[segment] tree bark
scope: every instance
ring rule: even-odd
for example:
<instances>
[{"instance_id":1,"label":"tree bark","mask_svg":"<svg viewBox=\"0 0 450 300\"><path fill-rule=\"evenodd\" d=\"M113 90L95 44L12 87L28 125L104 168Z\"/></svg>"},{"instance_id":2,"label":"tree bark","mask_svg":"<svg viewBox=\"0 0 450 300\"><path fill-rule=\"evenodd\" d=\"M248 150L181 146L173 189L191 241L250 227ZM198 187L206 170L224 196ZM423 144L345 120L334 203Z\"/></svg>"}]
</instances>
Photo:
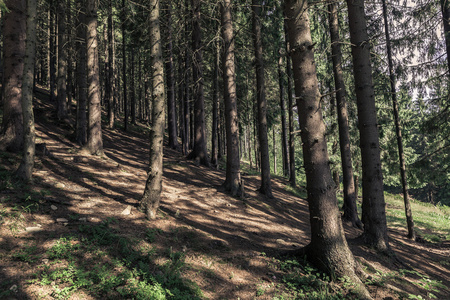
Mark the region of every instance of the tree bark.
<instances>
[{"instance_id":1,"label":"tree bark","mask_svg":"<svg viewBox=\"0 0 450 300\"><path fill-rule=\"evenodd\" d=\"M150 0L150 15L149 19L150 33L150 54L152 59L151 63L152 81L152 126L150 132L150 164L145 188L143 196L140 202L140 209L145 212L148 219L155 219L157 216L157 212L160 203L162 187L163 161L163 146L165 119L164 104L165 106L164 74L160 28L159 20L160 10L160 0Z\"/></svg>"},{"instance_id":2,"label":"tree bark","mask_svg":"<svg viewBox=\"0 0 450 300\"><path fill-rule=\"evenodd\" d=\"M56 80L56 61L57 55L56 57L57 47L56 28L56 24L55 17L56 19L55 4L55 0L49 0L49 14L50 18L49 23L50 23L49 36L50 41L49 42L49 74L50 81L49 84L50 100L53 104L56 100L55 90Z\"/></svg>"},{"instance_id":3,"label":"tree bark","mask_svg":"<svg viewBox=\"0 0 450 300\"><path fill-rule=\"evenodd\" d=\"M86 56L86 40L85 1L83 0L77 3L78 18L77 23L77 44L78 60L76 68L77 70L77 77L76 77L78 89L76 133L76 140L78 144L84 146L87 142L87 95Z\"/></svg>"},{"instance_id":4,"label":"tree bark","mask_svg":"<svg viewBox=\"0 0 450 300\"><path fill-rule=\"evenodd\" d=\"M399 109L396 94L397 96L396 87L396 81L394 71L392 55L391 44L388 21L386 0L382 0L384 24L385 26L386 48L388 59L388 65L392 99L393 110L397 141L399 156L400 171L403 193L408 232L408 238L415 240L414 224L408 192L406 172L406 167L404 155L401 130L399 116ZM450 51L450 44L449 46L450 39L446 36L447 51ZM447 20L447 30L450 27ZM445 34L449 34L448 30Z\"/></svg>"},{"instance_id":5,"label":"tree bark","mask_svg":"<svg viewBox=\"0 0 450 300\"><path fill-rule=\"evenodd\" d=\"M225 117L227 157L226 178L224 185L226 190L230 191L232 196L240 196L243 194L240 170L239 149L239 132L237 106L236 86L235 59L234 48L235 50L234 35L231 12L231 0L224 0L220 2L221 6L221 14L222 34L224 45L224 54L222 62L223 66L224 97L225 109Z\"/></svg>"},{"instance_id":6,"label":"tree bark","mask_svg":"<svg viewBox=\"0 0 450 300\"><path fill-rule=\"evenodd\" d=\"M57 116L59 120L66 119L68 115L67 112L67 60L67 46L66 23L66 1L59 0L58 3L58 18L57 22L58 30L58 63L57 86Z\"/></svg>"},{"instance_id":7,"label":"tree bark","mask_svg":"<svg viewBox=\"0 0 450 300\"><path fill-rule=\"evenodd\" d=\"M212 126L211 143L212 147L211 154L211 164L215 167L218 163L218 117L219 95L219 78L220 50L220 46L219 41L216 41L216 53L214 69L213 86L213 103L212 114L213 112L212 121Z\"/></svg>"},{"instance_id":8,"label":"tree bark","mask_svg":"<svg viewBox=\"0 0 450 300\"><path fill-rule=\"evenodd\" d=\"M347 244L338 207L330 168L325 135L326 128L322 116L320 105L321 96L319 92L310 28L307 4L307 0L285 0L285 12L287 20L289 42L291 46L291 56L293 61L295 86L303 146L303 152L307 186L311 228L311 241L305 250L308 258L318 267L331 273L338 277L347 276L357 287L358 299L372 299L355 272L357 267L356 262Z\"/></svg>"},{"instance_id":9,"label":"tree bark","mask_svg":"<svg viewBox=\"0 0 450 300\"><path fill-rule=\"evenodd\" d=\"M288 104L288 108L289 140L289 164L290 164L289 168L290 172L289 183L292 187L296 187L296 179L295 158L295 148L294 137L295 139L294 130L294 121L293 100L292 77L292 72L289 42L288 43L287 30L285 26L286 36L286 68L287 82Z\"/></svg>"},{"instance_id":10,"label":"tree bark","mask_svg":"<svg viewBox=\"0 0 450 300\"><path fill-rule=\"evenodd\" d=\"M109 89L107 103L108 101L108 118L109 128L112 129L114 128L115 114L116 91L115 78L116 74L115 55L115 48L114 27L113 12L112 5L112 1L109 1L108 6L108 30L107 28L108 34L108 54L109 60L108 73L109 71L108 78L109 82L108 85Z\"/></svg>"},{"instance_id":11,"label":"tree bark","mask_svg":"<svg viewBox=\"0 0 450 300\"><path fill-rule=\"evenodd\" d=\"M370 59L370 52L369 39L367 31L363 0L347 0L350 32L350 38L352 46L353 70L358 113L358 124L360 135L360 143L363 175L362 178L363 194L362 213L362 221L364 225L364 240L370 245L383 252L391 251L388 239L384 197L383 190L383 182L380 155L380 149L375 101L374 87L372 81L372 69Z\"/></svg>"},{"instance_id":12,"label":"tree bark","mask_svg":"<svg viewBox=\"0 0 450 300\"><path fill-rule=\"evenodd\" d=\"M258 190L269 198L273 198L271 186L270 170L269 147L267 132L267 103L265 93L265 89L264 70L261 29L260 12L261 3L257 0L252 0L252 29L255 55L257 100L258 116L258 133L260 146L261 164L261 188Z\"/></svg>"},{"instance_id":13,"label":"tree bark","mask_svg":"<svg viewBox=\"0 0 450 300\"><path fill-rule=\"evenodd\" d=\"M103 155L103 147L101 123L101 113L99 72L98 51L97 28L97 16L98 0L87 0L87 30L86 34L87 50L87 65L88 75L87 79L88 85L88 100L89 108L88 127L89 125L87 148L91 154L99 155Z\"/></svg>"},{"instance_id":14,"label":"tree bark","mask_svg":"<svg viewBox=\"0 0 450 300\"><path fill-rule=\"evenodd\" d=\"M444 35L446 47L447 59L447 76L450 77L450 5L448 0L440 0L440 1L442 16Z\"/></svg>"},{"instance_id":15,"label":"tree bark","mask_svg":"<svg viewBox=\"0 0 450 300\"><path fill-rule=\"evenodd\" d=\"M26 0L9 0L4 2L10 11L4 15L4 29L3 34L4 38L3 51L4 49L3 74L3 93L2 97L3 101L3 117L0 135L0 147L9 151L16 152L22 150L24 138L21 100L22 96L22 85L24 65L25 47L26 19Z\"/></svg>"},{"instance_id":16,"label":"tree bark","mask_svg":"<svg viewBox=\"0 0 450 300\"><path fill-rule=\"evenodd\" d=\"M278 73L279 81L280 97L281 119L281 135L282 133L281 140L282 147L283 169L283 176L289 176L290 172L289 168L288 145L288 143L286 135L287 131L286 120L286 109L284 91L284 81L282 68L283 62L282 52L280 48L279 54L280 54L278 62Z\"/></svg>"},{"instance_id":17,"label":"tree bark","mask_svg":"<svg viewBox=\"0 0 450 300\"><path fill-rule=\"evenodd\" d=\"M35 129L33 109L33 103L32 105L33 95L36 47L36 28L37 6L36 0L27 0L27 12L26 43L24 69L23 75L22 98L23 123L24 133L24 149L21 163L16 173L23 179L28 182L32 180L32 174L34 165L35 149Z\"/></svg>"},{"instance_id":18,"label":"tree bark","mask_svg":"<svg viewBox=\"0 0 450 300\"><path fill-rule=\"evenodd\" d=\"M169 1L166 6L167 21L166 30L166 36L167 40L166 45L166 72L167 97L168 119L168 144L170 148L174 149L178 149L179 145L178 144L176 129L176 114L175 91L175 80L174 73L173 56L172 33L172 23L171 8L171 4Z\"/></svg>"},{"instance_id":19,"label":"tree bark","mask_svg":"<svg viewBox=\"0 0 450 300\"><path fill-rule=\"evenodd\" d=\"M122 0L122 25L121 29L122 33L122 60L123 92L123 96L124 118L124 131L128 131L128 114L127 83L127 79L126 68L127 70L126 61L126 31L125 27L126 17L126 12L125 1L127 0Z\"/></svg>"},{"instance_id":20,"label":"tree bark","mask_svg":"<svg viewBox=\"0 0 450 300\"><path fill-rule=\"evenodd\" d=\"M336 2L333 2L328 5L329 13L329 20L331 43L332 57L334 78L336 93L337 111L337 115L339 131L339 143L340 147L344 192L344 212L343 219L351 222L353 226L362 228L362 224L358 216L356 202L355 186L353 176L353 171L351 153L347 106L344 80L342 66L342 57L339 33L338 15Z\"/></svg>"}]
</instances>

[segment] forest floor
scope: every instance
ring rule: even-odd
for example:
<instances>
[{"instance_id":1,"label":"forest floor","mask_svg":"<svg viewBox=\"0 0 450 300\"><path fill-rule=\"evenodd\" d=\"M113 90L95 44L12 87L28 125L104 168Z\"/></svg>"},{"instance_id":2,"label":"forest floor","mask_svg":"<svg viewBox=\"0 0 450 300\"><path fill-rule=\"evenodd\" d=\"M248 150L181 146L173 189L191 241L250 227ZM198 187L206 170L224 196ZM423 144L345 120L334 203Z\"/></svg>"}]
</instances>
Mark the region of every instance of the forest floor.
<instances>
[{"instance_id":1,"label":"forest floor","mask_svg":"<svg viewBox=\"0 0 450 300\"><path fill-rule=\"evenodd\" d=\"M38 147L34 176L36 181L30 186L15 181L11 174L18 162L18 155L1 152L0 229L0 299L163 299L164 295L173 299L311 299L355 299L351 292L352 284L343 280L331 283L306 263L278 257L279 252L307 245L310 238L308 206L306 200L298 197L287 187L286 179L276 177L272 179L274 199L267 199L257 192L259 177L243 174L247 198L231 198L221 187L225 177L225 171L196 165L193 161L187 161L180 152L164 148L164 175L162 201L158 219L150 222L136 209L145 185L149 143L143 127L133 126L131 132L103 129L105 155L101 157L88 155L69 138L70 126L58 124L50 113L54 109L45 102L36 101L37 138ZM359 241L360 230L345 225L348 242L355 256L369 275L365 283L374 299L450 299L450 243L446 241L434 244L407 240L405 231L397 228L389 232L392 247L399 260L379 255Z\"/></svg>"}]
</instances>

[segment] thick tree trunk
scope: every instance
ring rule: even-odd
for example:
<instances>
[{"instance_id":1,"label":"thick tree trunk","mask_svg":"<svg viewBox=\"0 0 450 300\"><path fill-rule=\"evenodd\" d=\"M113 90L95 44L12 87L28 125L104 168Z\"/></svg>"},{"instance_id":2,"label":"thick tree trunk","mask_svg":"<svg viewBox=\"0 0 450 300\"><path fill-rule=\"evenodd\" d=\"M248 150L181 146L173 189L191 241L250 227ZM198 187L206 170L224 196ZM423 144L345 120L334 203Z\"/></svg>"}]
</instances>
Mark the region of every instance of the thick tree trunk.
<instances>
[{"instance_id":1,"label":"thick tree trunk","mask_svg":"<svg viewBox=\"0 0 450 300\"><path fill-rule=\"evenodd\" d=\"M101 113L99 71L98 52L97 29L97 16L98 0L87 0L87 30L86 34L87 52L87 65L88 75L87 79L88 85L88 97L89 111L88 124L89 126L87 148L91 154L99 155L103 155L103 147L101 123Z\"/></svg>"},{"instance_id":2,"label":"thick tree trunk","mask_svg":"<svg viewBox=\"0 0 450 300\"><path fill-rule=\"evenodd\" d=\"M3 16L4 28L3 32L4 40L3 48L4 52L3 71L3 93L2 97L3 101L3 117L0 135L0 147L9 151L16 152L22 150L24 137L21 100L22 96L22 85L24 65L25 47L26 19L26 0L9 0L4 2L10 11Z\"/></svg>"},{"instance_id":3,"label":"thick tree trunk","mask_svg":"<svg viewBox=\"0 0 450 300\"><path fill-rule=\"evenodd\" d=\"M115 63L115 50L114 27L112 1L109 1L108 6L108 30L107 28L108 34L108 54L109 60L108 65L108 81L109 79L108 88L109 88L107 101L108 103L108 118L109 128L112 129L114 128L115 114L116 91L115 78L116 74Z\"/></svg>"},{"instance_id":4,"label":"thick tree trunk","mask_svg":"<svg viewBox=\"0 0 450 300\"><path fill-rule=\"evenodd\" d=\"M172 33L172 26L171 5L170 1L166 6L167 21L166 30L166 37L167 41L165 47L166 45L166 73L167 97L168 119L168 144L170 148L174 149L178 149L178 143L176 129L176 114L175 91L175 80L174 71L173 56Z\"/></svg>"},{"instance_id":5,"label":"thick tree trunk","mask_svg":"<svg viewBox=\"0 0 450 300\"><path fill-rule=\"evenodd\" d=\"M77 2L78 19L77 22L77 44L78 60L76 68L77 75L76 79L78 88L77 114L76 131L76 140L78 144L84 146L87 142L87 90L86 61L86 33L85 10L85 1Z\"/></svg>"},{"instance_id":6,"label":"thick tree trunk","mask_svg":"<svg viewBox=\"0 0 450 300\"><path fill-rule=\"evenodd\" d=\"M211 143L212 147L211 154L211 164L215 167L218 163L218 148L217 150L218 144L218 117L219 95L219 78L220 50L220 46L219 41L216 41L216 55L214 68L213 87L213 103L212 114L213 112L212 121L212 126Z\"/></svg>"},{"instance_id":7,"label":"thick tree trunk","mask_svg":"<svg viewBox=\"0 0 450 300\"><path fill-rule=\"evenodd\" d=\"M231 12L231 0L223 0L221 3L221 13L222 35L224 43L224 54L222 62L223 69L224 92L226 135L227 159L225 187L230 192L232 196L240 196L243 194L240 171L239 148L239 132L237 106L236 83L234 44L234 33Z\"/></svg>"},{"instance_id":8,"label":"thick tree trunk","mask_svg":"<svg viewBox=\"0 0 450 300\"><path fill-rule=\"evenodd\" d=\"M384 197L383 190L383 182L380 155L380 149L376 111L374 89L372 81L372 71L370 59L370 53L364 8L364 0L347 0L350 32L350 38L352 46L353 70L355 81L355 89L357 101L359 129L360 133L360 142L363 176L362 180L363 192L362 215L362 221L364 225L364 239L370 245L383 252L390 250L388 239Z\"/></svg>"},{"instance_id":9,"label":"thick tree trunk","mask_svg":"<svg viewBox=\"0 0 450 300\"><path fill-rule=\"evenodd\" d=\"M24 128L24 149L21 163L17 171L17 174L26 181L31 181L34 164L35 150L35 129L33 109L33 103L32 105L33 96L34 76L36 48L36 25L37 5L36 0L27 0L27 6L26 45L23 77L22 96L23 126Z\"/></svg>"},{"instance_id":10,"label":"thick tree trunk","mask_svg":"<svg viewBox=\"0 0 450 300\"><path fill-rule=\"evenodd\" d=\"M406 172L406 167L403 148L401 128L400 129L399 111L396 93L396 83L392 55L391 44L388 21L386 0L382 0L383 10L383 15L385 28L386 44L386 49L388 57L389 76L390 80L392 100L394 119L395 124L399 157L400 171L403 193L408 232L408 238L415 240L414 224L408 192ZM448 52L450 49L450 37L446 36L447 50ZM447 30L450 27L447 20ZM445 34L449 34L448 30Z\"/></svg>"},{"instance_id":11,"label":"thick tree trunk","mask_svg":"<svg viewBox=\"0 0 450 300\"><path fill-rule=\"evenodd\" d=\"M263 60L260 13L261 2L257 0L252 0L252 26L254 46L256 67L256 80L257 96L258 118L258 133L260 145L261 163L261 186L259 190L260 192L270 198L273 198L271 187L270 168L269 149L269 145L267 133L267 103L265 95L264 65Z\"/></svg>"},{"instance_id":12,"label":"thick tree trunk","mask_svg":"<svg viewBox=\"0 0 450 300\"><path fill-rule=\"evenodd\" d=\"M162 48L159 19L160 11L160 0L150 0L150 15L149 19L150 33L150 54L152 59L151 63L152 81L152 127L150 133L150 165L144 193L140 203L140 209L145 212L148 219L155 219L157 216L157 212L160 203L162 187L163 161L163 145L165 121L165 115L164 108L165 102L164 79L164 64L162 56Z\"/></svg>"},{"instance_id":13,"label":"thick tree trunk","mask_svg":"<svg viewBox=\"0 0 450 300\"><path fill-rule=\"evenodd\" d=\"M310 33L307 1L285 0L285 12L287 19L289 41L291 46L291 55L294 67L295 88L299 113L299 120L301 131L308 196L311 228L311 242L306 248L307 257L320 268L340 277L347 276L357 287L359 299L372 299L362 283L356 275L355 270L357 266L354 258L348 247L344 232L335 194L333 181L331 175L325 135L326 128L323 120L320 105L320 96L314 60L313 46Z\"/></svg>"},{"instance_id":14,"label":"thick tree trunk","mask_svg":"<svg viewBox=\"0 0 450 300\"><path fill-rule=\"evenodd\" d=\"M209 161L207 153L205 127L204 97L203 84L203 61L201 45L201 30L200 25L201 19L200 0L192 0L193 19L192 38L193 61L192 65L193 71L194 95L194 146L192 152L188 155L188 159L198 160L201 164L209 166Z\"/></svg>"},{"instance_id":15,"label":"thick tree trunk","mask_svg":"<svg viewBox=\"0 0 450 300\"><path fill-rule=\"evenodd\" d=\"M279 81L280 97L281 119L281 135L282 133L281 140L282 147L283 169L283 176L289 176L290 172L289 168L288 147L288 143L286 135L287 131L286 120L286 109L284 91L284 84L282 67L283 63L283 58L281 54L282 52L280 48L280 54L278 62L278 73Z\"/></svg>"},{"instance_id":16,"label":"thick tree trunk","mask_svg":"<svg viewBox=\"0 0 450 300\"><path fill-rule=\"evenodd\" d=\"M358 216L356 202L356 196L353 175L353 171L350 144L350 140L348 118L344 80L342 66L342 56L340 43L338 17L337 7L337 3L333 2L328 5L332 56L334 78L336 91L337 113L339 132L339 140L343 178L344 194L344 212L343 219L350 221L352 225L357 227L362 228L362 224Z\"/></svg>"},{"instance_id":17,"label":"thick tree trunk","mask_svg":"<svg viewBox=\"0 0 450 300\"><path fill-rule=\"evenodd\" d=\"M58 65L57 88L57 116L59 120L67 118L67 78L67 46L66 23L66 1L60 1L58 3Z\"/></svg>"}]
</instances>

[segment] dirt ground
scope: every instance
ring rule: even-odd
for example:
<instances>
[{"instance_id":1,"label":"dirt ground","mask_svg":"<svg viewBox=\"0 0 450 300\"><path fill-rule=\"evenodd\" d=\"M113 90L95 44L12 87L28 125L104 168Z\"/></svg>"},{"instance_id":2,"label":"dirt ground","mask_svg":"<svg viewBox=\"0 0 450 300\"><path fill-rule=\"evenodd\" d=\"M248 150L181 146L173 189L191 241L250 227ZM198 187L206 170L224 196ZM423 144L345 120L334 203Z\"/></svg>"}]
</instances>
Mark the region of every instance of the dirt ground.
<instances>
[{"instance_id":1,"label":"dirt ground","mask_svg":"<svg viewBox=\"0 0 450 300\"><path fill-rule=\"evenodd\" d=\"M39 102L36 110L38 143L45 143L47 151L38 150L34 189L50 191L42 200L39 212L25 215L21 227L14 233L6 226L0 226L0 282L8 280L18 286L17 294L9 299L36 299L41 287L26 282L34 271L28 264L10 259L9 253L21 248L33 239L43 248L50 246L55 238L77 229L77 221L72 221L70 216L74 215L86 218L88 223L98 223L111 217L119 219L119 234L132 236L144 232L146 228L157 228L164 231L190 232L180 236L177 243L162 238L156 242L160 248L170 248L186 253L186 263L191 266L183 275L198 284L208 299L254 299L256 288L264 287L265 293L257 299L271 299L276 293L276 284L281 283L282 274L271 268L272 257L283 251L305 246L309 241L309 218L307 202L286 191L287 181L281 178L273 178L273 199L266 199L257 192L259 180L257 176L243 175L247 199L231 198L221 187L225 175L224 171L198 166L191 161L186 161L180 152L166 148L164 154L164 179L162 200L159 219L149 222L136 207L144 189L148 156L148 138L143 134L103 129L105 157L88 156L67 137L68 127L56 126L48 112L53 109L48 105ZM390 230L391 244L398 257L399 261L380 256L359 242L360 231L346 225L346 232L350 246L356 258L368 269L376 270L382 274L409 268L440 282L448 288L435 293L438 299L450 299L450 246L448 242L437 245L414 242L405 238L406 231ZM403 292L427 299L429 290L410 283L421 279L412 273L404 276L403 281L388 282L384 285L368 287L374 299L400 299L399 293ZM0 191L0 199L13 198L16 192L7 189ZM35 232L26 232L24 227L39 226L42 230ZM73 299L93 299L87 295L73 295ZM70 220L66 226L57 221L58 217ZM132 206L130 215L122 213L128 206Z\"/></svg>"}]
</instances>

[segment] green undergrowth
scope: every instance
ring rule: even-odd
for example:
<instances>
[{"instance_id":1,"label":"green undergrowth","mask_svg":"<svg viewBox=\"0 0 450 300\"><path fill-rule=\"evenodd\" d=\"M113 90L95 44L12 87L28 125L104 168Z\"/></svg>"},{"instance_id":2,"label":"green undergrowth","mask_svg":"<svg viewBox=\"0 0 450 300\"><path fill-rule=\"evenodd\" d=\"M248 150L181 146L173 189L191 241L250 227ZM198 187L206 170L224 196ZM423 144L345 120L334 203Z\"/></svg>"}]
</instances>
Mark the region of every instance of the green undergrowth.
<instances>
[{"instance_id":1,"label":"green undergrowth","mask_svg":"<svg viewBox=\"0 0 450 300\"><path fill-rule=\"evenodd\" d=\"M160 231L147 230L146 235L147 242L142 243L137 239L132 239L119 235L112 225L116 223L116 219L111 218L98 225L79 225L79 234L60 237L49 250L39 256L36 252L36 246L32 245L14 254L15 259L31 263L37 261L42 262L36 266L33 276L29 283L49 287L52 291L51 296L57 299L67 299L73 295L86 294L98 299L202 299L202 293L196 284L182 277L182 272L187 268L184 252L174 252L170 249L161 253L156 250L152 245Z\"/></svg>"},{"instance_id":2,"label":"green undergrowth","mask_svg":"<svg viewBox=\"0 0 450 300\"><path fill-rule=\"evenodd\" d=\"M439 203L435 205L430 203L426 203L411 199L412 214L417 235L429 242L438 243L444 240L450 240L450 207ZM385 197L387 205L387 209L386 209L388 225L391 228L395 227L406 228L406 223L403 198L401 195L396 195L385 193Z\"/></svg>"}]
</instances>

